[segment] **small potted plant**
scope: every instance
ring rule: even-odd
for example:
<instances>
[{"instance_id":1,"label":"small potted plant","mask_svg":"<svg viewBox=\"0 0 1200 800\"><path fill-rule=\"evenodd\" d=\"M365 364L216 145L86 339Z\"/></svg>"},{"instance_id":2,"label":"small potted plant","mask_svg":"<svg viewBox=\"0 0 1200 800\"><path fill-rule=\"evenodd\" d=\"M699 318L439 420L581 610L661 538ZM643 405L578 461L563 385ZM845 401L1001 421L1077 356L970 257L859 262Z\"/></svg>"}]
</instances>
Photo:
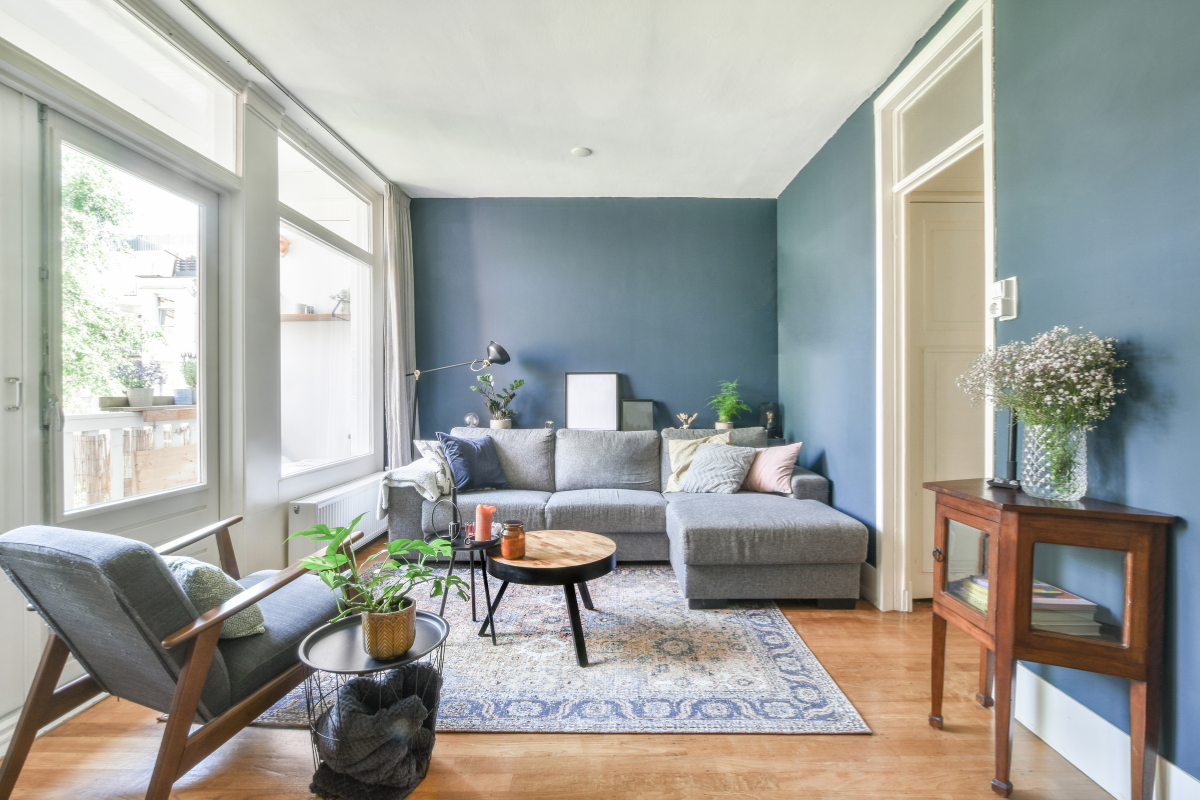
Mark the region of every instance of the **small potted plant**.
<instances>
[{"instance_id":1,"label":"small potted plant","mask_svg":"<svg viewBox=\"0 0 1200 800\"><path fill-rule=\"evenodd\" d=\"M741 400L738 390L739 386L737 378L733 381L719 381L720 392L711 398L708 405L717 411L718 419L715 426L718 429L732 429L734 425L733 421L744 411L751 411L750 407Z\"/></svg>"},{"instance_id":2,"label":"small potted plant","mask_svg":"<svg viewBox=\"0 0 1200 800\"><path fill-rule=\"evenodd\" d=\"M388 542L386 550L369 558L361 564L349 543L351 533L365 514L360 514L348 526L331 528L320 523L287 538L305 537L317 542L327 542L326 552L301 559L301 565L314 571L336 595L340 613L329 622L335 622L351 614L362 614L363 649L376 660L389 660L399 657L411 647L415 638L416 599L412 596L417 587L430 585L430 597L437 597L453 588L461 599L467 599L464 582L455 575L438 575L426 562L430 557L450 557L452 553L449 540L436 539L429 542L401 539Z\"/></svg>"},{"instance_id":3,"label":"small potted plant","mask_svg":"<svg viewBox=\"0 0 1200 800\"><path fill-rule=\"evenodd\" d=\"M336 303L331 313L331 318L348 321L349 319L350 295L350 288L346 288L331 296L330 299L335 300ZM343 315L339 316L339 311L343 311Z\"/></svg>"},{"instance_id":4,"label":"small potted plant","mask_svg":"<svg viewBox=\"0 0 1200 800\"><path fill-rule=\"evenodd\" d=\"M195 391L198 375L198 358L196 354L190 353L181 354L180 368L186 388L174 390L174 400L177 405L192 405L195 401Z\"/></svg>"},{"instance_id":5,"label":"small potted plant","mask_svg":"<svg viewBox=\"0 0 1200 800\"><path fill-rule=\"evenodd\" d=\"M153 405L153 387L164 382L165 378L163 371L159 365L151 363L147 365L139 364L132 364L124 365L115 369L111 373L112 377L124 386L130 407L149 407Z\"/></svg>"},{"instance_id":6,"label":"small potted plant","mask_svg":"<svg viewBox=\"0 0 1200 800\"><path fill-rule=\"evenodd\" d=\"M524 385L524 380L517 380L511 383L507 388L497 391L491 374L484 374L477 376L477 381L482 385L475 385L470 388L480 393L492 418L490 424L490 428L511 428L515 412L509 409L509 405L514 398L517 390Z\"/></svg>"}]
</instances>

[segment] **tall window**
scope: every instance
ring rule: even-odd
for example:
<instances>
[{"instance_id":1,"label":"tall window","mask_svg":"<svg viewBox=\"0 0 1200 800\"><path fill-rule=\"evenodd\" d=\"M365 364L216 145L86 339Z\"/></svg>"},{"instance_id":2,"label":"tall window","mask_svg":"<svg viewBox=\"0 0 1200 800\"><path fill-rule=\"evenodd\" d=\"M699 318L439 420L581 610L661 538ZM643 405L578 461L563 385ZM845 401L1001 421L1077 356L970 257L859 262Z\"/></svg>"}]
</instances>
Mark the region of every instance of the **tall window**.
<instances>
[{"instance_id":1,"label":"tall window","mask_svg":"<svg viewBox=\"0 0 1200 800\"><path fill-rule=\"evenodd\" d=\"M280 244L282 475L288 475L371 452L371 267L287 222L281 222Z\"/></svg>"},{"instance_id":2,"label":"tall window","mask_svg":"<svg viewBox=\"0 0 1200 800\"><path fill-rule=\"evenodd\" d=\"M113 0L55 0L35 2L28 0L0 0L0 38L4 39L169 136L230 170L236 170L236 95L233 90Z\"/></svg>"},{"instance_id":3,"label":"tall window","mask_svg":"<svg viewBox=\"0 0 1200 800\"><path fill-rule=\"evenodd\" d=\"M200 293L202 206L64 143L61 148L61 297L60 358L63 423L63 511L77 510L98 504L199 483L199 453Z\"/></svg>"}]
</instances>

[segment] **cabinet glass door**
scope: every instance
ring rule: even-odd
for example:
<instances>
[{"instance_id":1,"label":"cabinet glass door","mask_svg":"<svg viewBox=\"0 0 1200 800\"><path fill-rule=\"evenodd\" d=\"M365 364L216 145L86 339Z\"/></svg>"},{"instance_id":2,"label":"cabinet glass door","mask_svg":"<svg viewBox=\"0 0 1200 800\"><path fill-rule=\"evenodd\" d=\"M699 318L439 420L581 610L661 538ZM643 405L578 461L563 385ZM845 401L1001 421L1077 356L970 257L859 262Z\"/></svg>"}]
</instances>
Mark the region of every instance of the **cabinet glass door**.
<instances>
[{"instance_id":1,"label":"cabinet glass door","mask_svg":"<svg viewBox=\"0 0 1200 800\"><path fill-rule=\"evenodd\" d=\"M990 534L951 518L946 518L945 541L943 557L945 561L944 577L941 591L953 597L985 617L988 612L989 579L988 575Z\"/></svg>"}]
</instances>

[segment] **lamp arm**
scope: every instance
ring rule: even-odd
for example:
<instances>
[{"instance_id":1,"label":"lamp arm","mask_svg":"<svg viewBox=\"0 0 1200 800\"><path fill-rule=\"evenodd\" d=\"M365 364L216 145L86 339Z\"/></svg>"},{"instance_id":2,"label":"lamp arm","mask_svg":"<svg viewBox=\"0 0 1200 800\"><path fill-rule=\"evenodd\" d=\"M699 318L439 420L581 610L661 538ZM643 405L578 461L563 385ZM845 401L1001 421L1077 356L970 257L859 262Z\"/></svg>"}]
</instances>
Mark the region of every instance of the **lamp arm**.
<instances>
[{"instance_id":1,"label":"lamp arm","mask_svg":"<svg viewBox=\"0 0 1200 800\"><path fill-rule=\"evenodd\" d=\"M406 373L406 377L413 377L419 380L419 377L426 372L430 372L453 368L460 366L470 366L473 371L479 371L492 365L492 361L485 359L476 359L471 361L425 370L415 370L412 372ZM478 369L474 365L478 363L482 363Z\"/></svg>"}]
</instances>

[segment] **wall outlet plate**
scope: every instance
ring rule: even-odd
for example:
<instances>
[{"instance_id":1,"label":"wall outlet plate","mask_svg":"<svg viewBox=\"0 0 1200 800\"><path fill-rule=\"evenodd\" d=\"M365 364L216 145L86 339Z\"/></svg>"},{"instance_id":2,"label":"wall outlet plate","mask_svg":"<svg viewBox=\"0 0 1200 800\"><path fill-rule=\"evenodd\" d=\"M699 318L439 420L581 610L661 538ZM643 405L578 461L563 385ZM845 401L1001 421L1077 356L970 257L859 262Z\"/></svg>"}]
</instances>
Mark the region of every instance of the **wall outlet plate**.
<instances>
[{"instance_id":1,"label":"wall outlet plate","mask_svg":"<svg viewBox=\"0 0 1200 800\"><path fill-rule=\"evenodd\" d=\"M1011 277L993 283L990 288L987 303L987 317L1003 321L1015 319L1018 313L1017 286L1017 277Z\"/></svg>"}]
</instances>

